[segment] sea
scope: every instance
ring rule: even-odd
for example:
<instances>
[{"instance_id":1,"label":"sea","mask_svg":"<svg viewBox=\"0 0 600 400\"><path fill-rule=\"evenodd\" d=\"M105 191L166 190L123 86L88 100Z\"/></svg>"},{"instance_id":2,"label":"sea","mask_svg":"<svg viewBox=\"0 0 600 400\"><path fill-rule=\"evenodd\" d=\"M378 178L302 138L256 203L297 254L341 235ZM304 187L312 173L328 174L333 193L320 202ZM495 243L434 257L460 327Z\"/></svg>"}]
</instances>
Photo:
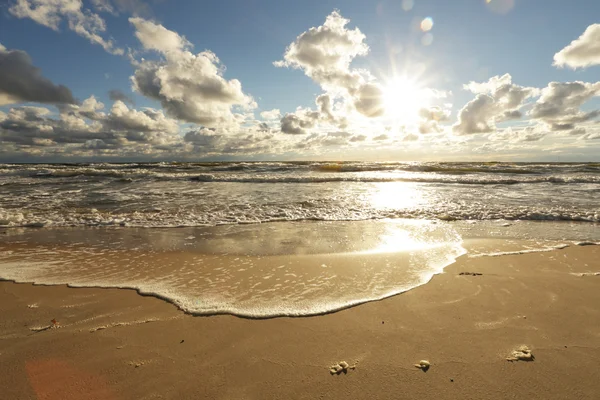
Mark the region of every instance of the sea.
<instances>
[{"instance_id":1,"label":"sea","mask_svg":"<svg viewBox=\"0 0 600 400\"><path fill-rule=\"evenodd\" d=\"M130 288L169 301L188 313L197 315L230 314L254 318L319 315L395 295L424 284L461 256L496 256L500 254L555 250L572 245L600 242L600 163L398 162L162 162L154 163L0 164L0 278L13 281L77 286Z\"/></svg>"}]
</instances>

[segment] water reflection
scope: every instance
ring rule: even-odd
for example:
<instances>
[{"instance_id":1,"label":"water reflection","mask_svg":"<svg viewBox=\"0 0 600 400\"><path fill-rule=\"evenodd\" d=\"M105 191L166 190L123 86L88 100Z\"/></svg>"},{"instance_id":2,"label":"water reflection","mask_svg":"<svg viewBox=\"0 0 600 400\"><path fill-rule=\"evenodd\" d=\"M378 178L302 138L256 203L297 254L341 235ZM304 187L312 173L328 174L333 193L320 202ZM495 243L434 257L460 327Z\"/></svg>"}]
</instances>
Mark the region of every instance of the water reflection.
<instances>
[{"instance_id":1,"label":"water reflection","mask_svg":"<svg viewBox=\"0 0 600 400\"><path fill-rule=\"evenodd\" d=\"M428 203L424 196L423 188L416 184L403 182L384 182L375 184L369 194L368 205L378 210L387 209L393 210L404 209L411 209L417 206L423 206Z\"/></svg>"},{"instance_id":2,"label":"water reflection","mask_svg":"<svg viewBox=\"0 0 600 400\"><path fill-rule=\"evenodd\" d=\"M385 220L383 221L338 221L334 222L316 221L290 223L286 222L266 224L167 229L124 228L126 229L63 228L36 230L12 230L10 235L6 235L4 241L7 246L20 243L27 243L53 247L66 245L83 250L88 249L98 251L132 251L160 253L184 251L188 253L221 255L271 256L386 252L403 251L424 248L438 242L455 241L452 227L421 220Z\"/></svg>"}]
</instances>

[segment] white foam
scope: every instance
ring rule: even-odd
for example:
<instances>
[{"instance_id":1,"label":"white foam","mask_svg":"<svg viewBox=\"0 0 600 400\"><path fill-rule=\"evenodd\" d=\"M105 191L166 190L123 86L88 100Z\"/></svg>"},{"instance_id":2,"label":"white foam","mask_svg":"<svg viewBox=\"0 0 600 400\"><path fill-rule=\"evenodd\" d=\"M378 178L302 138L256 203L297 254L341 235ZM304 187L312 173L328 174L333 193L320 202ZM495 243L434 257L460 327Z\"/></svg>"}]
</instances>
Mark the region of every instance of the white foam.
<instances>
[{"instance_id":1,"label":"white foam","mask_svg":"<svg viewBox=\"0 0 600 400\"><path fill-rule=\"evenodd\" d=\"M558 244L558 245L546 247L531 249L526 249L514 251L490 252L486 253L470 254L468 256L469 258L490 257L494 257L510 255L517 255L533 253L548 252L563 249L570 246L567 244Z\"/></svg>"},{"instance_id":2,"label":"white foam","mask_svg":"<svg viewBox=\"0 0 600 400\"><path fill-rule=\"evenodd\" d=\"M231 314L252 318L268 318L282 316L307 316L327 313L395 295L424 284L465 252L460 238L450 226L410 221L402 225L394 224L386 231L386 244L394 230L404 232L396 237L405 238L408 229L415 241L434 242L431 246L419 246L397 254L386 251L379 253L354 253L333 255L279 256L200 255L192 252L162 252L157 250L137 251L132 249L108 251L97 246L70 245L65 247L42 245L21 248L11 255L0 256L0 277L20 282L32 282L40 284L67 284L73 287L107 287L133 289L144 295L149 295L169 301L186 312L196 315Z\"/></svg>"}]
</instances>

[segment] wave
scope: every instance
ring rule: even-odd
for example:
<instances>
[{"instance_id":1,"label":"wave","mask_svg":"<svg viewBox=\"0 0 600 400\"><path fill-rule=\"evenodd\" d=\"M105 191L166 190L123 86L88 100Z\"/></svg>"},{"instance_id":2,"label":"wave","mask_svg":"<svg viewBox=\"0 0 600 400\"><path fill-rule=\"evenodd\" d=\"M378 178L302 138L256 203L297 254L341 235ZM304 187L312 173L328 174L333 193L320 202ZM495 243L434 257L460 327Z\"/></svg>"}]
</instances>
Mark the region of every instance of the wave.
<instances>
[{"instance_id":1,"label":"wave","mask_svg":"<svg viewBox=\"0 0 600 400\"><path fill-rule=\"evenodd\" d=\"M406 176L402 177L388 176L292 176L286 175L282 176L262 175L246 176L232 175L201 174L190 178L191 181L206 182L226 182L249 183L318 183L341 182L405 182L428 183L470 184L477 185L506 185L540 183L570 184L575 183L600 183L600 176L587 176L575 177L553 176L523 179L485 177L450 177L428 176Z\"/></svg>"},{"instance_id":2,"label":"wave","mask_svg":"<svg viewBox=\"0 0 600 400\"><path fill-rule=\"evenodd\" d=\"M69 177L81 175L108 176L135 173L151 174L156 172L171 173L194 171L198 173L207 172L240 172L255 173L300 172L330 174L334 173L387 172L418 172L445 175L476 175L480 174L493 175L553 175L585 173L590 174L600 174L600 163L543 164L538 163L463 163L407 162L186 162L164 162L160 163L95 163L73 164L0 164L0 177L8 175L40 177Z\"/></svg>"},{"instance_id":3,"label":"wave","mask_svg":"<svg viewBox=\"0 0 600 400\"><path fill-rule=\"evenodd\" d=\"M527 210L506 210L490 213L484 210L472 209L468 210L426 209L398 210L385 210L367 209L355 212L344 207L325 209L314 207L297 207L290 205L284 209L285 205L276 205L269 209L259 208L249 211L244 207L237 209L232 208L216 212L210 211L181 213L176 210L149 209L142 211L103 213L96 210L77 214L67 210L63 212L40 212L33 214L25 210L0 210L0 228L91 227L173 228L182 227L196 227L226 225L259 224L263 223L313 221L355 221L391 219L457 221L554 221L588 223L600 223L600 214L578 213L568 213L557 211Z\"/></svg>"}]
</instances>

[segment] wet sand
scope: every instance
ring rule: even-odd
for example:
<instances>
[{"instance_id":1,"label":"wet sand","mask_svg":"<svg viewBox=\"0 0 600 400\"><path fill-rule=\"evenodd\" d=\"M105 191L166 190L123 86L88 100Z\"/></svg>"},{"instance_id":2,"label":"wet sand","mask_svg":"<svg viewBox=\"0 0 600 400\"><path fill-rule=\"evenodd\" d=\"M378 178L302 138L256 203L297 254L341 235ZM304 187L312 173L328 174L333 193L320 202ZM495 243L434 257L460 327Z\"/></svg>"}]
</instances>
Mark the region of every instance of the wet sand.
<instances>
[{"instance_id":1,"label":"wet sand","mask_svg":"<svg viewBox=\"0 0 600 400\"><path fill-rule=\"evenodd\" d=\"M571 247L549 252L474 258L465 255L428 283L400 295L323 316L253 320L230 316L194 317L161 300L138 295L135 291L118 289L81 289L0 282L0 398L13 399L294 399L393 399L412 398L461 399L597 399L600 393L600 275L600 246ZM532 351L535 361L507 361L513 350L525 345ZM330 375L329 367L343 360L357 367L339 375ZM432 363L426 373L413 365L423 360ZM47 328L54 318L59 327Z\"/></svg>"}]
</instances>

